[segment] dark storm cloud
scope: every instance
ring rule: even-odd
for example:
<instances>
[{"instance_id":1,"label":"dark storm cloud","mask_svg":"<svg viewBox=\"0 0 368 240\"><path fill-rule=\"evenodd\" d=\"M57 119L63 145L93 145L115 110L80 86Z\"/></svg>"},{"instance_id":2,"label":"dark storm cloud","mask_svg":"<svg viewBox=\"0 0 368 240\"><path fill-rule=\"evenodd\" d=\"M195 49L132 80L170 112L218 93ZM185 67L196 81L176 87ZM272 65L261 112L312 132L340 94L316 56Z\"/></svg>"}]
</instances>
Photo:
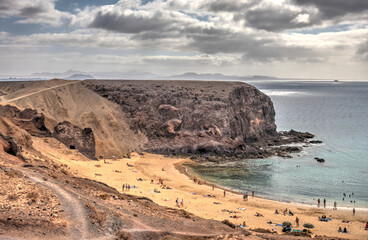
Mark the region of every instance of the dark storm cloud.
<instances>
[{"instance_id":1,"label":"dark storm cloud","mask_svg":"<svg viewBox=\"0 0 368 240\"><path fill-rule=\"evenodd\" d=\"M313 20L311 23L310 20L303 22L297 21L298 15L303 14L307 14L306 12L293 11L287 8L276 7L272 6L267 7L254 9L247 12L245 16L246 21L247 21L246 25L254 28L261 29L269 31L283 31L283 30L299 28L304 27L311 25L317 21ZM309 18L311 16L308 13Z\"/></svg>"},{"instance_id":2,"label":"dark storm cloud","mask_svg":"<svg viewBox=\"0 0 368 240\"><path fill-rule=\"evenodd\" d=\"M320 12L325 19L332 19L334 18L343 16L348 14L361 13L368 10L368 1L366 0L293 0L294 3L301 6L314 6L319 9Z\"/></svg>"},{"instance_id":3,"label":"dark storm cloud","mask_svg":"<svg viewBox=\"0 0 368 240\"><path fill-rule=\"evenodd\" d=\"M20 10L20 15L24 17L30 17L35 16L41 13L46 12L46 10L39 6L35 7L27 7Z\"/></svg>"},{"instance_id":4,"label":"dark storm cloud","mask_svg":"<svg viewBox=\"0 0 368 240\"><path fill-rule=\"evenodd\" d=\"M310 48L297 46L287 46L273 39L264 38L260 39L255 35L237 34L231 34L233 35L221 36L206 36L196 37L191 40L193 40L188 46L189 49L195 49L206 54L216 54L220 53L233 54L242 54L242 61L266 62L275 61L294 60L299 59L303 61L314 62L319 62L322 56L321 53Z\"/></svg>"},{"instance_id":5,"label":"dark storm cloud","mask_svg":"<svg viewBox=\"0 0 368 240\"><path fill-rule=\"evenodd\" d=\"M133 12L128 14L124 12L120 13L109 12L105 13L101 12L98 12L91 24L88 26L91 28L96 28L108 30L116 32L125 33L139 33L149 31L161 31L168 26L168 22L164 21L162 17L162 13L157 12L150 16L145 16L137 12Z\"/></svg>"},{"instance_id":6,"label":"dark storm cloud","mask_svg":"<svg viewBox=\"0 0 368 240\"><path fill-rule=\"evenodd\" d=\"M0 0L0 13L3 12L11 10L15 7L13 2L10 0Z\"/></svg>"},{"instance_id":7,"label":"dark storm cloud","mask_svg":"<svg viewBox=\"0 0 368 240\"><path fill-rule=\"evenodd\" d=\"M203 6L205 8L211 11L216 12L239 12L239 11L250 7L256 4L258 2L254 0L250 0L244 3L236 1L230 0L224 1L226 0L216 0L218 1L213 1Z\"/></svg>"}]
</instances>

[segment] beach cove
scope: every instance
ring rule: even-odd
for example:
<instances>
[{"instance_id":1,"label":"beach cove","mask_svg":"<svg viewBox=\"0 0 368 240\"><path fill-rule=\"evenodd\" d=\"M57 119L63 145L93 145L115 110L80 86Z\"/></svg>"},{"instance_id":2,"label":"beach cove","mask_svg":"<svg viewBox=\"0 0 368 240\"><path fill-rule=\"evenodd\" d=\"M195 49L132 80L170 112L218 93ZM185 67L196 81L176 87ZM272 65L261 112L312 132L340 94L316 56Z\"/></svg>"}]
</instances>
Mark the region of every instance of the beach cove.
<instances>
[{"instance_id":1,"label":"beach cove","mask_svg":"<svg viewBox=\"0 0 368 240\"><path fill-rule=\"evenodd\" d=\"M368 231L364 230L365 224L368 218L368 211L358 209L354 217L351 209L342 209L332 210L331 205L326 208L280 202L249 196L248 201L244 201L241 193L226 190L226 194L224 198L224 189L216 186L213 191L212 184L196 184L192 177L182 173L187 171L183 164L192 161L188 159L170 158L159 155L145 153L144 155L133 154L131 158L117 159L108 159L96 161L70 160L61 159L60 163L66 164L76 176L92 179L106 184L124 193L148 198L160 205L173 208L180 208L203 218L221 221L226 219L235 224L240 225L246 223L245 229L252 229L261 228L282 233L282 227L277 225L287 221L293 223L293 229L302 230L305 223L312 223L315 227L312 231L312 236L323 235L349 239L367 239ZM324 222L317 218L325 214L332 221ZM340 227L347 227L348 233L340 233L336 230ZM285 208L292 211L294 215L282 215ZM163 189L159 183L160 178L169 189ZM294 227L297 216L300 220L300 227ZM130 191L121 188L125 184L130 185ZM274 214L277 208L279 214ZM179 206L183 200L183 207ZM179 205L175 204L178 198ZM261 216L256 216L258 212Z\"/></svg>"}]
</instances>

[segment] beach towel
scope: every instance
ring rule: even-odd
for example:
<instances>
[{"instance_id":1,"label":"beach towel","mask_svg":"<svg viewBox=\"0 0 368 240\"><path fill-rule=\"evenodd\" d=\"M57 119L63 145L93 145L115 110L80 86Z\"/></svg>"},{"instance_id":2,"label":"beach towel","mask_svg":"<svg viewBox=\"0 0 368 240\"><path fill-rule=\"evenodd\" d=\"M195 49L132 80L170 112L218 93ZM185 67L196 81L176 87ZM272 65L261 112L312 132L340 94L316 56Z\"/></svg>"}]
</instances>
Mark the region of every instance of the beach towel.
<instances>
[{"instance_id":1,"label":"beach towel","mask_svg":"<svg viewBox=\"0 0 368 240\"><path fill-rule=\"evenodd\" d=\"M238 208L236 209L243 210L243 211L247 209L245 208Z\"/></svg>"}]
</instances>

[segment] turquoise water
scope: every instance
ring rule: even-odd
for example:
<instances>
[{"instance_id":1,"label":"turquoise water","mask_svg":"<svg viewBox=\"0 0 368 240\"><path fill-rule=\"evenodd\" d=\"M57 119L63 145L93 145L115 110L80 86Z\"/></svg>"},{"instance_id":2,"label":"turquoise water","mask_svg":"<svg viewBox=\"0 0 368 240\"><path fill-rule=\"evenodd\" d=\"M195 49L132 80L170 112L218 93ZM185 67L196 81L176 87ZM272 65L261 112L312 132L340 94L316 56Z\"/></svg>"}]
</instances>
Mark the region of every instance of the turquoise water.
<instances>
[{"instance_id":1,"label":"turquoise water","mask_svg":"<svg viewBox=\"0 0 368 240\"><path fill-rule=\"evenodd\" d=\"M321 82L265 81L263 82L249 82L271 97L276 111L276 124L279 131L292 129L300 131L307 131L316 135L316 139L322 140L323 144L307 147L300 153L293 155L293 159L285 159L277 157L236 161L220 165L207 164L196 167L192 170L205 179L226 187L242 191L254 191L257 195L267 198L282 201L315 204L318 198L326 198L328 206L332 206L333 201L337 201L338 206L368 208L368 82ZM325 159L326 163L318 163L313 157L320 157ZM343 193L348 196L343 200ZM351 193L355 194L349 198Z\"/></svg>"}]
</instances>

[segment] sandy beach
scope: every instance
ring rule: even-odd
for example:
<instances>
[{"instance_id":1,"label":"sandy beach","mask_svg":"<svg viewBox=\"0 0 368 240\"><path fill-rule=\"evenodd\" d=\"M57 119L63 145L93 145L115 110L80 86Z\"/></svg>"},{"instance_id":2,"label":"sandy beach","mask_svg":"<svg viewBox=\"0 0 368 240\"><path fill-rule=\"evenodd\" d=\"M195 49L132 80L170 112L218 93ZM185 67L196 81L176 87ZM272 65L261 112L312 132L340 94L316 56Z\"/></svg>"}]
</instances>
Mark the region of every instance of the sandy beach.
<instances>
[{"instance_id":1,"label":"sandy beach","mask_svg":"<svg viewBox=\"0 0 368 240\"><path fill-rule=\"evenodd\" d=\"M131 158L117 159L108 159L96 161L64 160L59 160L62 164L67 164L72 172L78 176L92 179L102 182L123 192L122 184L130 184L130 190L124 190L125 193L149 198L160 205L175 208L182 208L202 218L213 219L221 221L226 219L238 225L246 223L246 229L262 228L281 233L282 227L276 225L289 220L293 225L293 229L304 229L303 224L310 223L316 227L312 231L312 235L322 235L353 239L367 239L368 231L364 230L365 224L368 218L368 211L358 210L354 217L351 209L342 209L332 210L331 205L326 208L285 203L249 196L248 201L244 201L242 194L227 190L224 198L224 190L216 186L213 191L212 185L194 183L193 178L180 172L186 171L182 164L191 160L187 159L167 158L161 155L150 154L146 153L142 156L134 153ZM332 220L327 222L319 221L318 216L326 215ZM286 208L294 213L294 217L283 213ZM348 233L340 233L336 230L347 227ZM163 188L159 182L160 178L170 189ZM295 220L297 216L300 220L300 226L296 227ZM257 212L263 216L255 216ZM275 214L276 208L280 214ZM178 198L179 205L175 204ZM183 206L180 205L183 199Z\"/></svg>"}]
</instances>

